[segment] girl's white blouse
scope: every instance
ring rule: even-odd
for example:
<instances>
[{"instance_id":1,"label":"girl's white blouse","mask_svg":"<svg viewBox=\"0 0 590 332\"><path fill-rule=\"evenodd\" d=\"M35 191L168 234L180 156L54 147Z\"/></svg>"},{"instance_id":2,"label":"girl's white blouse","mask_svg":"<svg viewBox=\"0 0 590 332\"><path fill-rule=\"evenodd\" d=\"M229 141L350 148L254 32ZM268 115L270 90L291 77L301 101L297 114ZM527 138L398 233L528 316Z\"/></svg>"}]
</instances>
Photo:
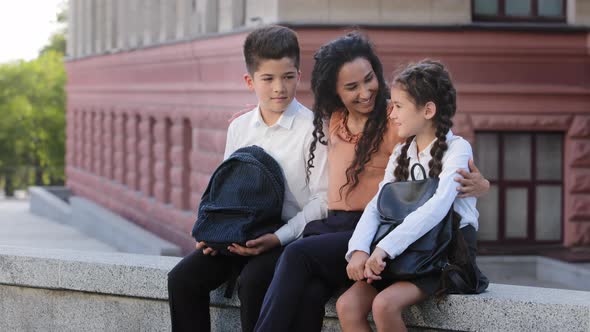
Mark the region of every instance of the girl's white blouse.
<instances>
[{"instance_id":1,"label":"girl's white blouse","mask_svg":"<svg viewBox=\"0 0 590 332\"><path fill-rule=\"evenodd\" d=\"M456 172L460 169L468 169L468 162L472 157L472 149L469 143L460 136L456 136L449 130L447 137L448 149L444 154L442 160L443 165L441 174L439 176L439 185L433 197L422 206L407 216L402 223L376 245L386 251L390 258L394 258L400 254L410 245L434 227L446 214L453 203L455 211L462 217L460 227L471 225L477 230L479 213L476 208L476 197L458 198L457 188L459 184L454 179L461 176ZM380 215L377 208L377 199L383 185L396 180L393 173L397 165L396 161L401 152L402 144L398 144L394 149L388 163L383 181L379 184L379 191L366 207L349 242L348 250L345 257L349 261L353 252L359 250L370 254L370 246L380 221ZM409 167L417 163L421 164L428 174L429 170L428 163L432 158L430 154L434 141L418 155L415 139L409 147L407 154L410 160ZM422 175L416 174L417 179Z\"/></svg>"}]
</instances>

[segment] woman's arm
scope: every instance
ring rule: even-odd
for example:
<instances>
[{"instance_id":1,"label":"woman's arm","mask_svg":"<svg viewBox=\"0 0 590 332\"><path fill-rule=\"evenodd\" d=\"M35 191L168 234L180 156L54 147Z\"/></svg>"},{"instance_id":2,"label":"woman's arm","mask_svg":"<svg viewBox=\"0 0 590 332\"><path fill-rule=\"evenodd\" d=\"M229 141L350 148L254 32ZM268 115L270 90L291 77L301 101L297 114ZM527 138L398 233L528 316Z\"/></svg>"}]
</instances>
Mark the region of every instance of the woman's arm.
<instances>
[{"instance_id":1,"label":"woman's arm","mask_svg":"<svg viewBox=\"0 0 590 332\"><path fill-rule=\"evenodd\" d=\"M470 159L468 164L469 168L469 172L464 169L460 169L456 172L462 177L456 177L455 181L461 185L457 189L459 192L458 198L473 197L481 197L488 193L490 188L490 182L486 179L483 176L479 170L475 165L472 159Z\"/></svg>"}]
</instances>

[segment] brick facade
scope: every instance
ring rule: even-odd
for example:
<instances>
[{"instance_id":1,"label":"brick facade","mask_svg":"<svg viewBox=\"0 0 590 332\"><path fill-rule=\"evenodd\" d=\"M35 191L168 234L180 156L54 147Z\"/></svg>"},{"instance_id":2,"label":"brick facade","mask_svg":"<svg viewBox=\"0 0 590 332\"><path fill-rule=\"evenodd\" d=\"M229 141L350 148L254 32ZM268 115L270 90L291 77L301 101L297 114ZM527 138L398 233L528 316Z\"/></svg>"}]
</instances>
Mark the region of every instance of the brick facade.
<instances>
[{"instance_id":1,"label":"brick facade","mask_svg":"<svg viewBox=\"0 0 590 332\"><path fill-rule=\"evenodd\" d=\"M231 115L256 99L243 84L244 69L241 48L246 33L238 33L113 54L68 61L67 157L67 184L76 194L89 198L188 250L195 244L189 235L195 216L194 212L211 173L222 160L226 129ZM470 31L413 29L367 29L385 66L387 77L401 63L426 57L443 60L450 68L459 93L459 108L454 131L473 142L477 130L548 130L565 133L563 244L567 246L590 245L590 75L589 36L587 32L529 32L468 30ZM323 43L341 34L341 29L298 28L302 50L302 79L297 98L310 107L309 82L313 53Z\"/></svg>"}]
</instances>

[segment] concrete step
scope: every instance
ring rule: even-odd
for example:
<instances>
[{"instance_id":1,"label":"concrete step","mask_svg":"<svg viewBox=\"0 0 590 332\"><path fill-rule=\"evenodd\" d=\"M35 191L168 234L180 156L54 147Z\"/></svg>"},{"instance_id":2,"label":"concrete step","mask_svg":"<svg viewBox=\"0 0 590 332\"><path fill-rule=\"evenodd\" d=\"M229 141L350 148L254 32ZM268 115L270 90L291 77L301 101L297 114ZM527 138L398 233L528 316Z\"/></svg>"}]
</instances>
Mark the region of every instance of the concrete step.
<instances>
[{"instance_id":1,"label":"concrete step","mask_svg":"<svg viewBox=\"0 0 590 332\"><path fill-rule=\"evenodd\" d=\"M2 230L0 233L0 245L39 248L65 249L110 252L118 252L116 248L83 233L73 227L61 224L48 218L41 217L34 214L29 211L29 202L26 200L0 200L0 227Z\"/></svg>"},{"instance_id":2,"label":"concrete step","mask_svg":"<svg viewBox=\"0 0 590 332\"><path fill-rule=\"evenodd\" d=\"M52 219L65 225L73 227L85 234L101 241L123 252L175 256L180 256L181 252L180 247L157 236L134 223L89 200L75 196L71 196L64 190L53 187L30 187L29 192L31 196L30 210L37 215ZM63 199L67 197L68 203Z\"/></svg>"}]
</instances>

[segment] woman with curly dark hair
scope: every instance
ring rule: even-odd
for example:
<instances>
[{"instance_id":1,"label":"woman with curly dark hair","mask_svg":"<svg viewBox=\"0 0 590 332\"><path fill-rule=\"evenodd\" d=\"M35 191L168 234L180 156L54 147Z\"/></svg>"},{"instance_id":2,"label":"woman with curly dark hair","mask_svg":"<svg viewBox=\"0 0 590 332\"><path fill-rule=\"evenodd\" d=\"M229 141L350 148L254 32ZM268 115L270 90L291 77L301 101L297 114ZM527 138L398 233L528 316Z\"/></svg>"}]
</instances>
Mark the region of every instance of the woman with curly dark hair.
<instances>
[{"instance_id":1,"label":"woman with curly dark hair","mask_svg":"<svg viewBox=\"0 0 590 332\"><path fill-rule=\"evenodd\" d=\"M311 85L314 96L314 138L310 148L308 163L308 173L314 165L314 152L318 144L328 145L328 218L307 223L303 235L303 239L295 241L286 247L277 265L273 279L264 300L256 331L321 331L325 304L335 291L348 283L345 255L350 237L366 205L377 192L379 183L383 178L386 166L394 147L403 141L398 135L389 118L388 104L389 90L383 75L383 67L374 50L372 43L360 32L351 32L322 46L314 55L315 63L312 73ZM479 173L470 175L474 184L467 190L472 190L474 195L483 194L489 186Z\"/></svg>"}]
</instances>

